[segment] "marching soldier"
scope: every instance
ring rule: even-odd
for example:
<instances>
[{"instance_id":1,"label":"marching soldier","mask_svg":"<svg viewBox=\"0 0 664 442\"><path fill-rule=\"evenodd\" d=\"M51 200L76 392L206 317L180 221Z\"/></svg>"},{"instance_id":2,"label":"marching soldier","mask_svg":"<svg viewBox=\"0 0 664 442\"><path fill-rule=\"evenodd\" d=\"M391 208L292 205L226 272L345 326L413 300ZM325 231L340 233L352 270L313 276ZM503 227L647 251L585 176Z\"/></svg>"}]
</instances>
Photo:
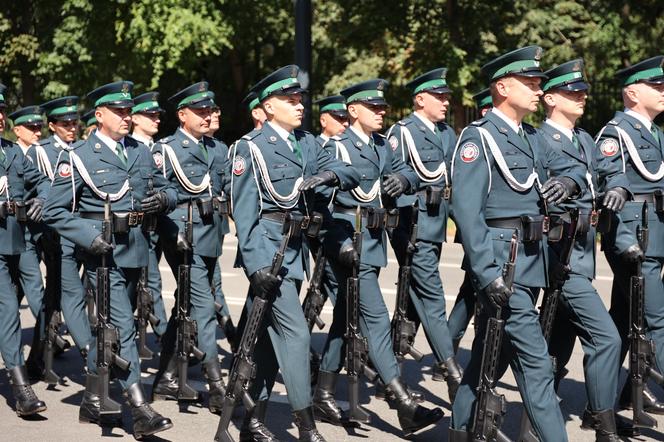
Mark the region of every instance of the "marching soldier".
<instances>
[{"instance_id":1,"label":"marching soldier","mask_svg":"<svg viewBox=\"0 0 664 442\"><path fill-rule=\"evenodd\" d=\"M95 131L97 127L97 123L95 115L95 109L90 109L81 116L81 120L83 132L82 137L80 138L84 140L88 138L91 133Z\"/></svg>"},{"instance_id":2,"label":"marching soldier","mask_svg":"<svg viewBox=\"0 0 664 442\"><path fill-rule=\"evenodd\" d=\"M165 177L177 190L177 205L174 211L160 218L158 231L164 256L177 279L179 265L185 262L185 253L191 257L190 314L197 325L198 337L197 345L205 355L202 361L209 388L208 407L212 413L221 412L225 391L222 379L216 342L216 325L214 299L211 293L214 266L221 254L221 219L213 199L220 195L226 184L228 171L227 149L225 145L206 136L209 130L213 109L216 105L206 82L200 82L183 89L168 99L175 106L180 126L174 134L159 141L153 148L153 158ZM172 314L163 338L159 369L153 384L153 399L178 400L177 356L176 351L177 324L176 315ZM190 202L194 204L193 227L193 244L188 244L184 236L184 227Z\"/></svg>"},{"instance_id":3,"label":"marching soldier","mask_svg":"<svg viewBox=\"0 0 664 442\"><path fill-rule=\"evenodd\" d=\"M406 191L415 191L419 180L410 168L394 156L384 137L378 133L382 126L387 107L383 94L388 82L381 79L374 79L353 85L341 91L346 100L350 126L337 140L330 140L325 147L361 173L360 184L357 189L336 192L333 203L333 215L338 224L354 226L357 205L362 209L362 250L360 254L359 289L360 328L362 335L368 339L369 356L387 390L386 396L390 395L395 400L400 424L405 434L411 434L440 420L444 414L439 408L429 409L418 405L400 378L399 366L392 348L390 336L390 320L377 279L380 268L387 264L385 231L387 216L378 217L376 225L367 226L369 211L381 210L381 200L397 197ZM334 305L334 316L323 355L314 400L317 418L338 425L344 423L345 417L334 398L338 374L343 366L344 359L342 350L346 328L346 293L341 289ZM337 281L347 281L351 268L333 254L327 253ZM422 401L419 392L416 399ZM386 193L381 196L381 188Z\"/></svg>"},{"instance_id":4,"label":"marching soldier","mask_svg":"<svg viewBox=\"0 0 664 442\"><path fill-rule=\"evenodd\" d=\"M85 268L89 279L97 291L105 288L97 287L96 270L102 263L101 256L109 253L112 257L106 264L109 268L110 323L118 330L119 356L129 363L128 370L118 370L117 377L131 408L134 435L137 439L172 428L172 422L155 411L148 404L140 382L140 364L135 338L136 333L133 314L137 285L141 268L147 265L149 237L141 226L144 215L174 209L177 195L155 168L148 148L129 136L132 105L131 91L133 84L127 81L120 81L102 86L89 93L87 97L94 106L99 128L86 140L75 144L67 154L63 154L57 166L45 214L46 222L85 253ZM89 354L86 387L79 412L79 421L106 424L106 415L101 413L101 405L107 385L102 385L97 369L98 346L93 346ZM102 222L106 219L106 204L111 204L111 244L102 236ZM148 180L154 178L156 192L149 192ZM113 424L118 423L122 416L113 414L110 418ZM104 342L103 348L112 344Z\"/></svg>"},{"instance_id":5,"label":"marching soldier","mask_svg":"<svg viewBox=\"0 0 664 442\"><path fill-rule=\"evenodd\" d=\"M471 430L471 422L482 361L487 314L492 314L499 305L504 312L506 341L500 358L498 376L502 375L509 361L521 391L526 411L539 438L544 441L567 441L564 422L554 390L551 364L538 319L535 303L541 287L547 286L546 244L543 240L544 212L547 204L561 202L585 188L583 170L545 147L544 141L532 127L522 122L523 118L536 110L542 93L540 83L544 75L539 65L542 48L530 45L503 55L482 66L481 72L488 78L494 107L485 117L471 124L462 133L452 160L453 212L465 252L464 270L472 272L471 278L483 307L470 361L455 399L450 427L450 441L467 441ZM516 229L519 241L513 287L508 287L503 279L502 266L507 260L511 238ZM556 172L557 176L540 185L547 177L547 170ZM485 412L476 408L475 415Z\"/></svg>"},{"instance_id":6,"label":"marching soldier","mask_svg":"<svg viewBox=\"0 0 664 442\"><path fill-rule=\"evenodd\" d=\"M390 235L391 242L400 266L404 263L412 222L413 205L417 200L419 213L417 224L417 248L412 256L410 298L410 311L416 324L421 322L436 359L437 371L442 372L448 386L448 395L452 404L462 376L462 371L456 360L446 317L444 292L439 270L439 264L443 243L446 239L447 219L449 215L450 180L448 169L456 141L456 136L452 128L444 122L451 93L446 81L447 68L438 68L421 75L405 85L412 90L413 112L390 128L387 136L389 145L395 155L414 170L421 182L418 191L411 195L401 195L396 202L399 208L399 225Z\"/></svg>"},{"instance_id":7,"label":"marching soldier","mask_svg":"<svg viewBox=\"0 0 664 442\"><path fill-rule=\"evenodd\" d=\"M29 219L37 220L41 219L44 200L48 193L48 182L39 172L32 162L28 160L19 146L0 137L0 205L0 265L0 348L0 353L6 367L14 398L16 413L20 416L28 416L46 411L46 404L37 398L30 384L24 363L21 342L21 332L18 300L12 284L18 286L19 282L15 276L18 272L21 253L25 251L25 237L24 224ZM4 92L6 87L0 84L0 133L4 132L6 123ZM31 206L25 207L26 195L35 189Z\"/></svg>"},{"instance_id":8,"label":"marching soldier","mask_svg":"<svg viewBox=\"0 0 664 442\"><path fill-rule=\"evenodd\" d=\"M267 402L280 367L301 441L324 441L315 426L312 404L309 367L310 337L298 295L308 254L306 244L299 235L290 240L285 255L281 277L275 277L269 272L273 257L281 240L281 228L287 212L291 214L293 222L299 222L303 216L311 216L316 208L306 194L317 186L339 187L344 190L357 186L358 178L356 171L332 157L318 145L311 134L296 129L301 125L303 113L302 90L297 79L298 66L290 65L275 71L254 86L260 105L268 120L261 128L252 131L237 142L231 155L233 167L231 198L238 239L238 257L251 283L246 308L249 313L256 296L271 300L270 311L265 317L268 335L260 332L255 350L257 374L249 392L258 403L252 412L247 413L241 429L241 440L276 440L264 424ZM352 248L347 248L342 254L352 257Z\"/></svg>"},{"instance_id":9,"label":"marching soldier","mask_svg":"<svg viewBox=\"0 0 664 442\"><path fill-rule=\"evenodd\" d=\"M597 215L602 206L614 212L621 210L628 196L628 183L620 167L596 157L594 140L587 132L574 126L583 113L589 87L583 75L583 59L577 59L562 64L546 72L547 79L542 88L544 93L542 100L547 118L540 128L541 132L549 147L570 161L578 163L587 170L588 190L579 198L552 209L551 226L563 223L564 211L575 207L579 209L579 221L574 245L569 265L570 275L563 285L556 319L551 336L549 351L556 359L556 370L560 373L570 358L576 334L580 337L585 355L583 361L588 402L583 421L596 422L597 441L617 441L613 407L616 398L620 345L618 332L592 283L595 276L595 246ZM550 269L560 265L561 243L551 242L549 247ZM602 189L606 190L604 198L600 200L597 194ZM552 278L557 273L549 271Z\"/></svg>"},{"instance_id":10,"label":"marching soldier","mask_svg":"<svg viewBox=\"0 0 664 442\"><path fill-rule=\"evenodd\" d=\"M8 118L13 121L13 126L12 130L17 139L16 143L20 146L24 154L25 154L30 146L35 143L41 138L43 125L42 109L38 106L26 106L8 115Z\"/></svg>"},{"instance_id":11,"label":"marching soldier","mask_svg":"<svg viewBox=\"0 0 664 442\"><path fill-rule=\"evenodd\" d=\"M321 128L321 132L316 139L318 143L322 146L331 138L342 134L348 126L348 115L344 97L341 95L334 95L317 100L315 103L319 105L319 121Z\"/></svg>"},{"instance_id":12,"label":"marching soldier","mask_svg":"<svg viewBox=\"0 0 664 442\"><path fill-rule=\"evenodd\" d=\"M629 312L629 286L634 267L630 264L642 259L642 269L645 282L645 317L650 339L654 340L657 350L655 357L656 367L661 374L664 369L664 286L661 276L664 253L664 223L661 216L663 211L662 188L664 181L663 153L664 135L653 121L656 116L664 111L664 56L660 55L640 62L617 72L616 76L622 85L622 96L625 110L616 112L615 117L598 133L597 144L601 157L623 170L629 183L627 189L634 195L614 221L610 232L603 236L602 242L606 257L614 273L610 313L623 340L618 365L622 364L628 350ZM645 201L650 207L648 219L650 240L646 251L641 250L636 239L636 226L640 224L641 208ZM664 404L658 402L654 394L645 387L643 397L646 413L664 414ZM621 408L631 408L631 384L628 379L618 402Z\"/></svg>"},{"instance_id":13,"label":"marching soldier","mask_svg":"<svg viewBox=\"0 0 664 442\"><path fill-rule=\"evenodd\" d=\"M161 115L163 111L158 102L159 92L147 92L134 98L134 105L132 109L132 137L144 144L152 151L155 144L154 137L158 133ZM159 338L165 333L167 324L166 312L162 296L162 282L159 267L159 262L161 258L161 249L158 243L159 239L157 232L150 232L150 252L148 268L148 286L153 298L153 308L155 316L159 319L159 323L155 327L154 332Z\"/></svg>"},{"instance_id":14,"label":"marching soldier","mask_svg":"<svg viewBox=\"0 0 664 442\"><path fill-rule=\"evenodd\" d=\"M59 275L47 277L47 286L53 284L60 293L61 310L71 336L83 357L87 356L93 341L90 325L86 312L85 290L79 275L80 260L76 257L74 243L68 239L59 235L54 229L44 225L40 240L41 249L45 252L44 257L49 261L47 267L60 266ZM57 165L71 148L76 139L78 119L78 96L66 96L44 103L41 107L45 112L51 136L35 144L28 150L27 155L50 182L54 180Z\"/></svg>"}]
</instances>

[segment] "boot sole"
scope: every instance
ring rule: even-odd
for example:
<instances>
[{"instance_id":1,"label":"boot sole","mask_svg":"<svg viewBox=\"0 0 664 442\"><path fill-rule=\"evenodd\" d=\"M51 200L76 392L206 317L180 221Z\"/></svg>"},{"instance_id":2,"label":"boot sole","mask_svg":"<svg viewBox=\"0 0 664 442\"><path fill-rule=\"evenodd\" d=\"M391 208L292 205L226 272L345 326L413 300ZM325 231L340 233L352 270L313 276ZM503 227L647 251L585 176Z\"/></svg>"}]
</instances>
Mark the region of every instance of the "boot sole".
<instances>
[{"instance_id":1,"label":"boot sole","mask_svg":"<svg viewBox=\"0 0 664 442\"><path fill-rule=\"evenodd\" d=\"M99 419L83 417L79 416L79 423L89 424L93 424L98 425L104 427L122 427L122 420L120 415L117 419L110 418L101 420Z\"/></svg>"},{"instance_id":2,"label":"boot sole","mask_svg":"<svg viewBox=\"0 0 664 442\"><path fill-rule=\"evenodd\" d=\"M23 417L30 416L41 413L47 410L46 406L42 407L40 407L35 410L28 412L27 412L16 410L16 412L19 417Z\"/></svg>"},{"instance_id":3,"label":"boot sole","mask_svg":"<svg viewBox=\"0 0 664 442\"><path fill-rule=\"evenodd\" d=\"M134 434L134 438L137 440L142 440L144 437L153 435L160 432L165 431L173 427L173 426L172 422L168 424L163 426L153 431L139 434Z\"/></svg>"},{"instance_id":4,"label":"boot sole","mask_svg":"<svg viewBox=\"0 0 664 442\"><path fill-rule=\"evenodd\" d=\"M445 416L442 412L432 417L425 422L418 426L408 429L403 430L404 437L408 437L420 431L425 428L430 426L438 422Z\"/></svg>"}]
</instances>

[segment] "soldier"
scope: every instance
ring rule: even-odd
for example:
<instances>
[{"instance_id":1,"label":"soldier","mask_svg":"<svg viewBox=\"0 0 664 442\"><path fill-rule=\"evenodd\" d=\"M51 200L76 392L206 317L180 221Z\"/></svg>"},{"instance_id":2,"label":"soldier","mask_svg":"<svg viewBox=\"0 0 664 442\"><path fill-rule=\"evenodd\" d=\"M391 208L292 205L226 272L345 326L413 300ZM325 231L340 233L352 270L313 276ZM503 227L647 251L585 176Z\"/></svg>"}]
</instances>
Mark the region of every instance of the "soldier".
<instances>
[{"instance_id":1,"label":"soldier","mask_svg":"<svg viewBox=\"0 0 664 442\"><path fill-rule=\"evenodd\" d=\"M477 298L471 280L469 272L465 272L463 281L461 285L454 305L448 317L448 325L452 339L455 355L458 350L459 345L472 318L476 310ZM487 87L472 97L478 110L480 118L485 116L492 106L491 90ZM437 381L442 381L444 376L438 365L434 365L432 372L432 380ZM457 230L454 241L456 243L462 243Z\"/></svg>"},{"instance_id":2,"label":"soldier","mask_svg":"<svg viewBox=\"0 0 664 442\"><path fill-rule=\"evenodd\" d=\"M597 441L617 441L613 407L616 398L620 344L618 332L592 283L595 276L595 247L597 212L602 206L611 211L620 212L628 196L628 183L620 167L596 156L594 139L582 129L575 127L576 122L583 114L589 87L583 75L583 59L577 59L562 64L546 72L547 79L542 88L544 93L542 100L547 118L540 129L549 147L570 161L578 163L586 169L589 177L588 190L579 198L552 209L551 226L562 224L565 211L574 208L579 208L579 222L569 266L569 278L564 282L555 323L551 336L549 352L555 357L557 371L561 372L570 358L575 336L579 335L584 351L583 361L588 403L584 415L584 424L595 422ZM549 242L550 269L560 266L561 242ZM596 194L605 189L603 201ZM558 272L550 271L552 278Z\"/></svg>"},{"instance_id":3,"label":"soldier","mask_svg":"<svg viewBox=\"0 0 664 442\"><path fill-rule=\"evenodd\" d=\"M333 216L340 225L354 226L357 205L362 208L362 249L359 276L360 327L362 335L368 339L369 356L382 381L387 387L387 394L395 400L400 424L405 435L411 434L442 419L443 413L438 407L431 410L418 405L400 378L399 367L391 346L389 316L378 282L378 273L387 263L385 229L385 216L378 220L377 225L367 226L369 210L381 209L381 201L397 197L406 191L415 192L419 181L414 172L396 157L388 146L384 136L379 134L387 108L383 93L388 83L380 78L352 85L341 91L346 100L350 126L337 140L332 140L326 144L326 149L336 153L343 161L351 165L361 173L360 186L353 190L336 192L333 204ZM317 418L338 425L346 420L334 397L338 374L343 366L344 359L342 350L346 328L346 290L340 290L334 308L334 317L325 347L314 397ZM338 281L346 281L350 274L350 266L346 265L335 256L327 252L328 257ZM381 187L386 194L381 196ZM417 399L422 400L419 393Z\"/></svg>"},{"instance_id":4,"label":"soldier","mask_svg":"<svg viewBox=\"0 0 664 442\"><path fill-rule=\"evenodd\" d=\"M249 392L258 403L253 410L247 413L241 428L241 440L276 440L264 424L267 402L280 367L301 441L324 441L315 426L312 405L309 366L310 337L298 295L308 254L306 244L299 235L290 240L284 258L281 277L275 277L269 272L273 257L281 241L281 230L286 211L293 215L293 223L317 209L305 194L316 186L338 187L343 190L353 188L358 182L357 172L332 157L317 144L312 134L296 129L301 125L303 113L302 90L297 79L298 67L291 65L279 69L261 80L253 89L268 120L261 128L252 131L237 142L231 155L233 167L231 198L238 239L238 258L251 283L246 308L249 313L256 296L270 300L270 310L265 317L266 333L259 332L255 350L257 374ZM348 260L352 260L352 248L348 242L341 253Z\"/></svg>"},{"instance_id":5,"label":"soldier","mask_svg":"<svg viewBox=\"0 0 664 442\"><path fill-rule=\"evenodd\" d=\"M155 143L154 138L159 129L160 118L163 111L158 102L159 92L147 92L134 98L134 105L132 109L132 137L144 144L152 151ZM165 333L167 324L166 312L162 296L162 282L159 267L161 256L161 249L158 243L159 239L157 232L150 232L150 252L148 268L148 286L153 298L153 308L155 316L159 319L159 323L154 328L154 332L159 338Z\"/></svg>"},{"instance_id":6,"label":"soldier","mask_svg":"<svg viewBox=\"0 0 664 442\"><path fill-rule=\"evenodd\" d=\"M212 287L212 291L215 301L215 305L217 321L233 351L234 346L236 330L234 326L222 287L221 270L219 260L215 263ZM218 206L220 210L222 237L221 235L222 254L225 235L230 232L228 217L229 213L229 202L226 194L222 193L218 198ZM207 137L212 138L215 142L219 142L221 148L227 151L223 153L228 157L228 150L224 144L213 136L220 128L221 109L217 106L212 109L211 120Z\"/></svg>"},{"instance_id":7,"label":"soldier","mask_svg":"<svg viewBox=\"0 0 664 442\"><path fill-rule=\"evenodd\" d=\"M26 106L8 115L8 118L13 121L13 126L12 130L17 139L16 143L22 148L24 155L30 146L35 143L41 138L43 125L42 109L38 106Z\"/></svg>"},{"instance_id":8,"label":"soldier","mask_svg":"<svg viewBox=\"0 0 664 442\"><path fill-rule=\"evenodd\" d=\"M43 224L43 232L39 239L40 250L44 250L47 268L60 267L58 274L50 277L47 272L47 289L51 285L60 292L60 307L71 336L83 357L86 357L93 341L90 325L86 312L85 291L79 275L80 260L76 257L74 243L68 239L61 236L53 229ZM26 154L37 166L40 171L49 181L53 181L57 164L70 149L76 139L78 119L78 96L66 96L41 104L47 118L48 126L51 136L32 146Z\"/></svg>"},{"instance_id":9,"label":"soldier","mask_svg":"<svg viewBox=\"0 0 664 442\"><path fill-rule=\"evenodd\" d=\"M597 146L602 157L624 170L629 183L628 189L633 195L613 224L611 231L602 238L603 249L614 274L610 313L623 340L618 365L622 364L628 348L630 276L634 273L632 263L642 259L642 269L645 282L645 317L650 337L658 349L655 360L657 370L661 373L664 369L664 308L664 285L661 277L664 254L664 223L661 218L662 206L661 188L664 182L664 173L661 166L664 135L652 120L664 110L664 73L662 67L664 56L660 55L640 62L617 72L616 76L622 85L622 96L625 110L616 112L615 116L600 132L597 139ZM636 226L640 224L641 208L645 201L650 205L649 218L650 241L646 252L639 248L635 234ZM654 394L645 387L643 396L645 412L664 415L664 404L658 402ZM621 408L631 408L631 384L628 379L618 401Z\"/></svg>"},{"instance_id":10,"label":"soldier","mask_svg":"<svg viewBox=\"0 0 664 442\"><path fill-rule=\"evenodd\" d=\"M82 125L83 133L81 137L84 140L88 138L90 134L94 132L97 127L97 123L95 115L95 109L90 109L81 116L81 121Z\"/></svg>"},{"instance_id":11,"label":"soldier","mask_svg":"<svg viewBox=\"0 0 664 442\"><path fill-rule=\"evenodd\" d=\"M14 398L16 413L20 416L28 416L46 411L46 404L37 398L30 384L24 363L21 345L21 333L18 298L12 288L12 284L19 285L16 277L21 253L25 250L25 240L24 223L29 219L37 220L41 219L44 200L48 193L48 182L39 172L32 162L27 159L18 145L3 138L0 139L0 216L3 220L0 229L0 285L3 289L0 293L0 353L6 367ZM4 133L6 122L6 105L4 97L6 87L0 83L0 133ZM35 196L28 208L24 202L26 194L36 188Z\"/></svg>"},{"instance_id":12,"label":"soldier","mask_svg":"<svg viewBox=\"0 0 664 442\"><path fill-rule=\"evenodd\" d=\"M412 256L409 317L417 323L421 322L436 359L437 371L441 372L448 385L448 395L452 404L462 376L462 371L456 360L446 316L444 291L438 267L442 250L442 243L446 241L447 221L449 214L450 180L447 172L456 140L455 132L445 121L451 93L446 81L447 68L438 68L421 75L405 85L412 91L413 112L390 128L387 136L389 144L395 155L414 170L420 181L418 191L412 195L401 195L396 202L399 208L399 225L389 236L399 264L403 266L412 225L413 205L416 201L419 213L417 224L417 248Z\"/></svg>"},{"instance_id":13,"label":"soldier","mask_svg":"<svg viewBox=\"0 0 664 442\"><path fill-rule=\"evenodd\" d=\"M345 102L345 98L341 95L333 95L318 100L314 103L319 105L319 120L321 128L321 132L317 138L318 143L322 146L332 137L341 135L349 125L348 120L348 115Z\"/></svg>"},{"instance_id":14,"label":"soldier","mask_svg":"<svg viewBox=\"0 0 664 442\"><path fill-rule=\"evenodd\" d=\"M507 363L511 364L528 415L539 438L544 441L566 441L565 425L554 390L551 364L536 312L535 304L540 288L547 286L546 244L543 240L544 212L547 204L561 202L585 188L583 169L548 149L533 127L522 122L523 118L536 110L542 93L540 83L544 75L539 65L542 48L530 46L504 54L481 67L481 71L489 81L494 108L463 131L454 153L452 165L453 212L466 255L463 268L472 272L471 278L483 307L470 361L455 399L450 427L450 441L467 441L471 430L471 422L482 361L487 314L493 315L497 305L504 311L505 339L498 369L498 377L504 373ZM508 287L503 279L502 266L507 260L511 237L516 229L519 240L518 253L513 287ZM559 174L540 185L547 178L547 170ZM476 409L475 416L485 411Z\"/></svg>"},{"instance_id":15,"label":"soldier","mask_svg":"<svg viewBox=\"0 0 664 442\"><path fill-rule=\"evenodd\" d=\"M264 110L260 104L260 101L257 96L255 92L251 91L243 100L242 103L246 105L249 109L253 124L255 129L261 129L267 118Z\"/></svg>"},{"instance_id":16,"label":"soldier","mask_svg":"<svg viewBox=\"0 0 664 442\"><path fill-rule=\"evenodd\" d=\"M227 146L204 135L209 132L212 110L216 106L213 93L209 91L207 82L200 82L183 89L168 99L176 109L180 126L174 134L161 140L153 148L153 159L162 170L165 177L177 190L177 206L174 211L160 218L158 228L163 254L177 279L179 265L185 262L186 254L191 257L190 314L192 320L196 321L198 333L197 345L205 355L202 361L209 388L208 407L211 412L220 413L225 393L218 357L214 300L211 291L214 266L221 254L221 218L212 200L220 195L227 181L228 171ZM172 314L163 337L159 368L153 384L153 399L178 400L177 356L176 351L177 326L176 315ZM184 237L184 227L190 202L194 204L193 229L193 244L188 244Z\"/></svg>"},{"instance_id":17,"label":"soldier","mask_svg":"<svg viewBox=\"0 0 664 442\"><path fill-rule=\"evenodd\" d=\"M128 370L118 370L117 377L131 408L134 435L137 439L172 428L172 422L155 411L147 402L140 381L140 364L135 338L136 333L132 306L135 301L135 288L140 276L140 268L147 265L149 237L141 225L144 215L174 209L177 195L155 168L148 148L129 136L132 105L131 91L133 82L119 81L99 87L86 96L94 106L99 128L86 140L78 143L59 160L45 213L45 219L58 233L76 244L84 253L85 269L92 284L98 290L95 274L102 261L100 257L109 253L113 258L108 261L110 285L110 323L118 330L119 356L129 362ZM79 412L79 421L104 424L106 415L101 415L100 407L101 393L107 386L102 385L98 376L96 360L98 345L90 350L85 391ZM101 233L102 222L105 218L105 206L110 201L112 214L111 243L107 242ZM156 192L149 192L148 181L153 176ZM118 423L121 415L111 415L112 423ZM72 207L78 214L72 213ZM104 342L104 347L111 344Z\"/></svg>"}]
</instances>

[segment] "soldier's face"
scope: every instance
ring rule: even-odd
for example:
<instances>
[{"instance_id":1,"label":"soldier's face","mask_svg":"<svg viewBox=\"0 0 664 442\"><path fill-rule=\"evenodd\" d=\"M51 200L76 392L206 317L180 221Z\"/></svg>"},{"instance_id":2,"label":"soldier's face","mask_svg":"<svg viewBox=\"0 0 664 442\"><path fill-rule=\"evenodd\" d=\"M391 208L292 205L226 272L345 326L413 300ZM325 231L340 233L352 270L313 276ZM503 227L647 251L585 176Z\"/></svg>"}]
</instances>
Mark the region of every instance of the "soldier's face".
<instances>
[{"instance_id":1,"label":"soldier's face","mask_svg":"<svg viewBox=\"0 0 664 442\"><path fill-rule=\"evenodd\" d=\"M66 121L61 121L52 121L48 123L49 130L54 134L58 136L62 141L69 143L75 141L78 129L78 120Z\"/></svg>"},{"instance_id":2,"label":"soldier's face","mask_svg":"<svg viewBox=\"0 0 664 442\"><path fill-rule=\"evenodd\" d=\"M255 108L251 110L251 114L255 129L260 129L267 119L267 116L262 106L256 106Z\"/></svg>"},{"instance_id":3,"label":"soldier's face","mask_svg":"<svg viewBox=\"0 0 664 442\"><path fill-rule=\"evenodd\" d=\"M220 120L221 112L219 108L213 108L211 115L211 117L209 131L208 135L212 136L220 127Z\"/></svg>"},{"instance_id":4,"label":"soldier's face","mask_svg":"<svg viewBox=\"0 0 664 442\"><path fill-rule=\"evenodd\" d=\"M501 80L505 86L507 100L510 106L523 112L531 113L537 111L540 98L543 94L541 87L541 79L538 77L510 76Z\"/></svg>"},{"instance_id":5,"label":"soldier's face","mask_svg":"<svg viewBox=\"0 0 664 442\"><path fill-rule=\"evenodd\" d=\"M150 136L154 136L158 132L160 121L160 112L142 112L140 113L136 113L131 116L132 123L135 128L139 128L141 131Z\"/></svg>"},{"instance_id":6,"label":"soldier's face","mask_svg":"<svg viewBox=\"0 0 664 442\"><path fill-rule=\"evenodd\" d=\"M640 102L648 112L656 115L664 111L664 84L647 83L638 83L633 85L636 89L638 93L638 99Z\"/></svg>"},{"instance_id":7,"label":"soldier's face","mask_svg":"<svg viewBox=\"0 0 664 442\"><path fill-rule=\"evenodd\" d=\"M189 133L198 139L210 131L210 125L212 117L212 108L208 107L202 108L192 108L186 107L178 110L178 116L182 127Z\"/></svg>"},{"instance_id":8,"label":"soldier's face","mask_svg":"<svg viewBox=\"0 0 664 442\"><path fill-rule=\"evenodd\" d=\"M101 106L96 109L95 114L99 127L100 131L114 140L118 141L129 133L131 122L131 108L122 108Z\"/></svg>"},{"instance_id":9,"label":"soldier's face","mask_svg":"<svg viewBox=\"0 0 664 442\"><path fill-rule=\"evenodd\" d=\"M263 107L267 115L267 119L276 123L287 130L291 131L301 125L304 111L304 107L302 103L302 94L298 93L294 94L273 96L269 98L263 103Z\"/></svg>"},{"instance_id":10,"label":"soldier's face","mask_svg":"<svg viewBox=\"0 0 664 442\"><path fill-rule=\"evenodd\" d=\"M446 93L441 94L428 92L423 92L416 95L415 99L418 106L426 118L433 122L437 122L445 120L450 98L450 94Z\"/></svg>"},{"instance_id":11,"label":"soldier's face","mask_svg":"<svg viewBox=\"0 0 664 442\"><path fill-rule=\"evenodd\" d=\"M6 120L6 116L4 108L0 108L0 133L4 131L5 130Z\"/></svg>"},{"instance_id":12,"label":"soldier's face","mask_svg":"<svg viewBox=\"0 0 664 442\"><path fill-rule=\"evenodd\" d=\"M378 131L382 129L383 125L384 116L387 110L387 106L383 105L374 105L367 103L357 102L348 106L348 112L364 129L370 132Z\"/></svg>"},{"instance_id":13,"label":"soldier's face","mask_svg":"<svg viewBox=\"0 0 664 442\"><path fill-rule=\"evenodd\" d=\"M321 127L324 134L328 136L332 136L339 135L344 132L348 125L348 119L327 112L320 115L320 119Z\"/></svg>"},{"instance_id":14,"label":"soldier's face","mask_svg":"<svg viewBox=\"0 0 664 442\"><path fill-rule=\"evenodd\" d=\"M553 92L545 94L550 96L550 98L545 97L545 100L550 101L555 106L556 110L571 119L577 119L583 115L587 98L587 91L575 91L557 90Z\"/></svg>"},{"instance_id":15,"label":"soldier's face","mask_svg":"<svg viewBox=\"0 0 664 442\"><path fill-rule=\"evenodd\" d=\"M24 145L28 146L36 142L40 139L41 135L42 125L40 124L28 124L24 125L19 125L14 127L13 131L19 141L20 139Z\"/></svg>"}]
</instances>

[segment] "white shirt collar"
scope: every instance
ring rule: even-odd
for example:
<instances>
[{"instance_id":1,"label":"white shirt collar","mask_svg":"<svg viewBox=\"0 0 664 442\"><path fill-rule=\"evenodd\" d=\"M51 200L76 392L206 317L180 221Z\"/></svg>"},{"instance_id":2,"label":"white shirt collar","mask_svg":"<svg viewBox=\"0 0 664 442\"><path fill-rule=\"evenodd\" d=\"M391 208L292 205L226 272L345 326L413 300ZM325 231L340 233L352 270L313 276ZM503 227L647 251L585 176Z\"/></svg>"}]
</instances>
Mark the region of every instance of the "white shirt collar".
<instances>
[{"instance_id":1,"label":"white shirt collar","mask_svg":"<svg viewBox=\"0 0 664 442\"><path fill-rule=\"evenodd\" d=\"M68 148L70 145L70 144L65 142L56 134L54 134L53 137L56 143L57 144L58 144L64 149Z\"/></svg>"},{"instance_id":2,"label":"white shirt collar","mask_svg":"<svg viewBox=\"0 0 664 442\"><path fill-rule=\"evenodd\" d=\"M417 118L423 122L428 129L435 133L435 124L431 121L425 117L421 115L416 111L412 113L417 117Z\"/></svg>"},{"instance_id":3,"label":"white shirt collar","mask_svg":"<svg viewBox=\"0 0 664 442\"><path fill-rule=\"evenodd\" d=\"M145 137L136 133L132 133L132 137L143 144L144 144L149 147L153 142L153 141L151 138Z\"/></svg>"},{"instance_id":4,"label":"white shirt collar","mask_svg":"<svg viewBox=\"0 0 664 442\"><path fill-rule=\"evenodd\" d=\"M195 137L185 130L185 129L181 127L177 130L179 130L186 136L191 140L192 140L197 146L200 140L195 138Z\"/></svg>"},{"instance_id":5,"label":"white shirt collar","mask_svg":"<svg viewBox=\"0 0 664 442\"><path fill-rule=\"evenodd\" d=\"M354 132L357 137L359 137L364 144L369 145L370 143L370 137L360 131L356 130L353 126L349 126L349 130L350 129Z\"/></svg>"},{"instance_id":6,"label":"white shirt collar","mask_svg":"<svg viewBox=\"0 0 664 442\"><path fill-rule=\"evenodd\" d=\"M328 136L321 133L319 136L326 142L331 138L329 137Z\"/></svg>"},{"instance_id":7,"label":"white shirt collar","mask_svg":"<svg viewBox=\"0 0 664 442\"><path fill-rule=\"evenodd\" d=\"M503 112L498 109L494 107L490 111L500 118L505 121L508 125L514 132L518 134L521 127L521 124L516 124L513 120L506 116Z\"/></svg>"},{"instance_id":8,"label":"white shirt collar","mask_svg":"<svg viewBox=\"0 0 664 442\"><path fill-rule=\"evenodd\" d=\"M629 115L643 123L647 130L650 131L652 123L648 118L641 114L628 108L627 107L624 111L625 114Z\"/></svg>"},{"instance_id":9,"label":"white shirt collar","mask_svg":"<svg viewBox=\"0 0 664 442\"><path fill-rule=\"evenodd\" d=\"M571 141L572 141L573 135L573 131L570 129L566 128L552 120L548 118L545 120L545 124L547 124L551 126L555 129L562 133L564 135Z\"/></svg>"},{"instance_id":10,"label":"white shirt collar","mask_svg":"<svg viewBox=\"0 0 664 442\"><path fill-rule=\"evenodd\" d=\"M116 149L116 145L117 143L121 143L124 149L126 150L124 143L124 137L117 141L116 141L109 137L103 134L98 130L96 130L95 134L103 143L109 147L113 153L117 155Z\"/></svg>"},{"instance_id":11,"label":"white shirt collar","mask_svg":"<svg viewBox=\"0 0 664 442\"><path fill-rule=\"evenodd\" d=\"M26 154L30 147L30 145L26 147L24 147L20 140L17 140L16 143L21 149L24 155Z\"/></svg>"},{"instance_id":12,"label":"white shirt collar","mask_svg":"<svg viewBox=\"0 0 664 442\"><path fill-rule=\"evenodd\" d=\"M290 145L290 141L289 143L288 138L289 137L291 133L282 127L275 123L274 124L271 122L267 122L273 130L275 130L280 137Z\"/></svg>"}]
</instances>

